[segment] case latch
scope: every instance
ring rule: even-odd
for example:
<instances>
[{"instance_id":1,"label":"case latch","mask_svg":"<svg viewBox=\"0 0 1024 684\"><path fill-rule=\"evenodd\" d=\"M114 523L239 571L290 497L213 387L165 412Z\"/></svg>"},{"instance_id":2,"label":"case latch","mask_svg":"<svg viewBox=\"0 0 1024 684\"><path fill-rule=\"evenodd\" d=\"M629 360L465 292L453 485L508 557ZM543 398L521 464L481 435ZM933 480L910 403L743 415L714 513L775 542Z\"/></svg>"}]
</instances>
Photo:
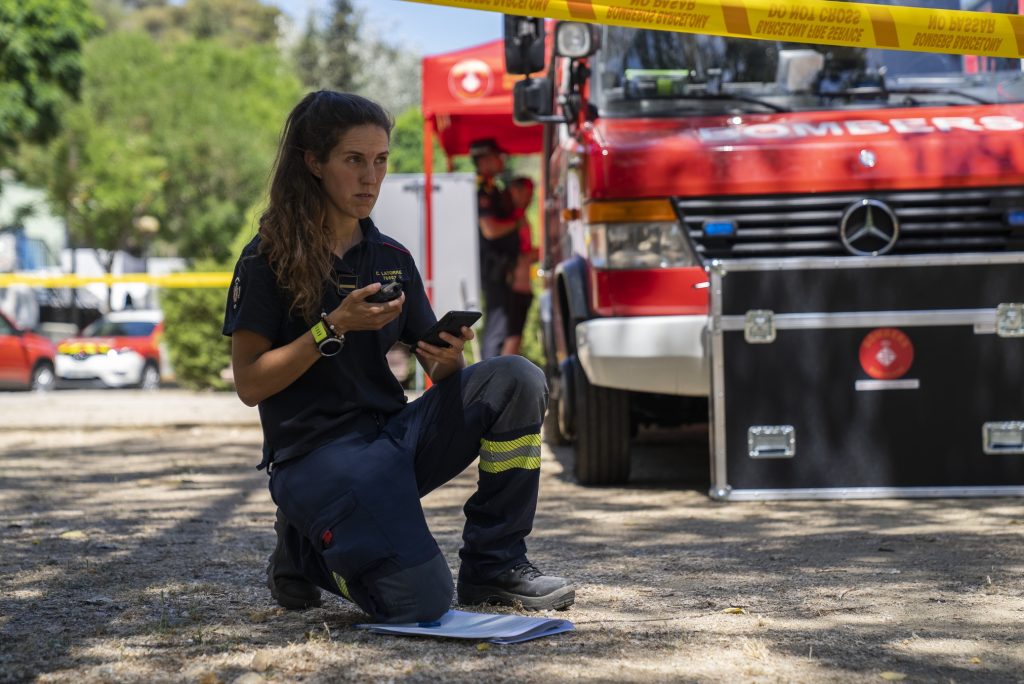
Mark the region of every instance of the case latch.
<instances>
[{"instance_id":1,"label":"case latch","mask_svg":"<svg viewBox=\"0 0 1024 684\"><path fill-rule=\"evenodd\" d=\"M795 428L790 425L760 425L748 427L748 448L750 458L758 459L777 458L792 458L795 454Z\"/></svg>"},{"instance_id":2,"label":"case latch","mask_svg":"<svg viewBox=\"0 0 1024 684\"><path fill-rule=\"evenodd\" d=\"M774 322L774 312L770 310L751 310L746 313L744 329L744 337L746 342L754 344L766 344L774 342L776 335L776 330Z\"/></svg>"},{"instance_id":3,"label":"case latch","mask_svg":"<svg viewBox=\"0 0 1024 684\"><path fill-rule=\"evenodd\" d=\"M996 332L999 337L1024 337L1024 304L1020 303L1003 303L998 305L996 312Z\"/></svg>"},{"instance_id":4,"label":"case latch","mask_svg":"<svg viewBox=\"0 0 1024 684\"><path fill-rule=\"evenodd\" d=\"M988 422L983 425L983 449L985 454L1024 454L1024 421L1009 421L1007 422Z\"/></svg>"}]
</instances>

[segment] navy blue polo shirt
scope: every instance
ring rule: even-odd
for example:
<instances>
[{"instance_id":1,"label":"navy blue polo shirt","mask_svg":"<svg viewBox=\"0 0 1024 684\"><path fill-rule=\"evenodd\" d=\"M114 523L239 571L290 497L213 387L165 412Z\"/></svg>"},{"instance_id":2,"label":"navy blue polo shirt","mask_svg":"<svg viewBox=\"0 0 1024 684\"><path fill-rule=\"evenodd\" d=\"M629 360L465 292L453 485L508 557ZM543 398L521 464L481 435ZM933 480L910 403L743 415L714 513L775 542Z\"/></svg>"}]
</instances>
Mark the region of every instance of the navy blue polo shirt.
<instances>
[{"instance_id":1,"label":"navy blue polo shirt","mask_svg":"<svg viewBox=\"0 0 1024 684\"><path fill-rule=\"evenodd\" d=\"M393 414L406 404L405 392L389 368L385 354L398 340L411 345L436 322L412 255L401 244L381 234L369 218L360 222L364 239L334 262L331 282L325 289L321 310L331 312L350 291L377 282L401 281L406 298L401 314L381 330L346 332L344 349L336 356L319 358L306 372L286 388L258 404L265 441L263 466L269 461L279 463L305 454L349 431L355 418L368 413ZM290 314L291 298L277 282L266 256L260 252L260 238L258 234L244 249L236 265L226 305L223 334L229 336L237 330L249 330L270 339L273 348L282 347L302 336L311 336L310 327L315 321L305 321Z\"/></svg>"}]
</instances>

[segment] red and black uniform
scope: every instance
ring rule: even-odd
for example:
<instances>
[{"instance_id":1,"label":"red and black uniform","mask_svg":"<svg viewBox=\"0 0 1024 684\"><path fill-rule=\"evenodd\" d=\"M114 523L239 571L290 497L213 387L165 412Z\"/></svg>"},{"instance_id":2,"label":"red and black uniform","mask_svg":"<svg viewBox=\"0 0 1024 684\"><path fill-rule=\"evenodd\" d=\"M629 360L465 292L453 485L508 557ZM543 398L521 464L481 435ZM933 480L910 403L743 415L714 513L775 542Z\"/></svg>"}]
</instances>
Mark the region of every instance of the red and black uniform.
<instances>
[{"instance_id":1,"label":"red and black uniform","mask_svg":"<svg viewBox=\"0 0 1024 684\"><path fill-rule=\"evenodd\" d=\"M496 239L487 239L481 231L479 238L481 283L485 302L485 317L482 344L482 355L484 359L499 356L505 339L509 334L509 311L512 301L510 278L519 254L519 236L515 229ZM477 202L479 219L488 217L503 221L514 221L514 210L511 198L506 188L495 179L481 176L478 180Z\"/></svg>"}]
</instances>

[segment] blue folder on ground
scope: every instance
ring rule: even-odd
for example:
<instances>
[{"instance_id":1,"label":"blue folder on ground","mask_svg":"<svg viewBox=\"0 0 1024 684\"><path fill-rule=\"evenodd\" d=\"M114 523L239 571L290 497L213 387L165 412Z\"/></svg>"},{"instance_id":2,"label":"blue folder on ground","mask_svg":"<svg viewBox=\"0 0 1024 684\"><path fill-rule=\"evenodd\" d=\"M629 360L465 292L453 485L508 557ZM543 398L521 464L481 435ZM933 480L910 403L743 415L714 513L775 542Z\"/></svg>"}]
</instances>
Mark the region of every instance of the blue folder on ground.
<instances>
[{"instance_id":1,"label":"blue folder on ground","mask_svg":"<svg viewBox=\"0 0 1024 684\"><path fill-rule=\"evenodd\" d=\"M476 613L454 610L450 610L435 623L375 624L357 624L357 628L367 629L375 633L454 638L467 639L498 644L512 644L574 630L574 625L567 620L529 617L514 615Z\"/></svg>"}]
</instances>

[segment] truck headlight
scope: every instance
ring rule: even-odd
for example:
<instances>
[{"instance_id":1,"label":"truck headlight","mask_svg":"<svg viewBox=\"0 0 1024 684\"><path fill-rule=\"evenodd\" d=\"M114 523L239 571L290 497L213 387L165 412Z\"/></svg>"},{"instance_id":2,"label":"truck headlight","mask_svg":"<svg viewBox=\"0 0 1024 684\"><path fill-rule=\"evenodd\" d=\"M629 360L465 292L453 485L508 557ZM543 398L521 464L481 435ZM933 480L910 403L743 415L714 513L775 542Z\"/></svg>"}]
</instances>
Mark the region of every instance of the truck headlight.
<instances>
[{"instance_id":1,"label":"truck headlight","mask_svg":"<svg viewBox=\"0 0 1024 684\"><path fill-rule=\"evenodd\" d=\"M690 243L678 222L674 221L653 222L601 223L589 224L587 236L589 255L592 264L595 268L612 269L651 269L693 266L697 264Z\"/></svg>"}]
</instances>

